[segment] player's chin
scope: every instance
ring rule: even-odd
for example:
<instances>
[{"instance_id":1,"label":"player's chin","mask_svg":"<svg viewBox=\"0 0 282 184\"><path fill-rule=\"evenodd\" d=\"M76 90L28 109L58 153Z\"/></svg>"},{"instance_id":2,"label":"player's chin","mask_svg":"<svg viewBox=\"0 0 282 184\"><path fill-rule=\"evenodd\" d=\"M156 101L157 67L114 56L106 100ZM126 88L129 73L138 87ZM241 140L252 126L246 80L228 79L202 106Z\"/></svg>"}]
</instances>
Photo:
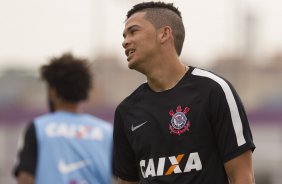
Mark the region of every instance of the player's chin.
<instances>
[{"instance_id":1,"label":"player's chin","mask_svg":"<svg viewBox=\"0 0 282 184\"><path fill-rule=\"evenodd\" d=\"M131 69L136 69L136 65L137 65L135 61L134 60L130 60L129 62L128 60L128 68Z\"/></svg>"}]
</instances>

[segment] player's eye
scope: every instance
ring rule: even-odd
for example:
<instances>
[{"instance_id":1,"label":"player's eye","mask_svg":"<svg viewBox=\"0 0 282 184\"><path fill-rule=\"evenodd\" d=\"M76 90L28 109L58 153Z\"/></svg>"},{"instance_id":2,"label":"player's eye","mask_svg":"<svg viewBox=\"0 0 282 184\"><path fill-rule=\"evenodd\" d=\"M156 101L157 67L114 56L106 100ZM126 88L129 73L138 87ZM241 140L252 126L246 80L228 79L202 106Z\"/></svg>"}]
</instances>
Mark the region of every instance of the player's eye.
<instances>
[{"instance_id":1,"label":"player's eye","mask_svg":"<svg viewBox=\"0 0 282 184\"><path fill-rule=\"evenodd\" d=\"M133 34L138 30L134 29L133 29L129 32L132 34Z\"/></svg>"}]
</instances>

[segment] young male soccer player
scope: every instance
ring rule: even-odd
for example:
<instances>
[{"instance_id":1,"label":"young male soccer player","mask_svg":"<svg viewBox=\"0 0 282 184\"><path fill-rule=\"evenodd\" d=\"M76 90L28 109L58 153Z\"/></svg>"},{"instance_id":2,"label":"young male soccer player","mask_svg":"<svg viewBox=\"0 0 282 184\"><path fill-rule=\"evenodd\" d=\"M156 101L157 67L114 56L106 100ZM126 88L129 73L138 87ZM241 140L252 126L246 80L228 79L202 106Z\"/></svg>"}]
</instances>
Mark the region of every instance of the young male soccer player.
<instances>
[{"instance_id":1,"label":"young male soccer player","mask_svg":"<svg viewBox=\"0 0 282 184\"><path fill-rule=\"evenodd\" d=\"M180 62L179 58L184 40L185 32L180 11L171 4L160 2L144 2L136 5L128 11L123 34L124 38L123 44L128 63L128 67L144 74L147 78L147 82L141 85L118 106L115 113L114 132L114 157L115 175L119 177L118 184L135 184L139 183L162 184L225 184L229 183L236 184L254 184L254 177L252 165L252 152L255 148L248 122L243 106L235 90L228 81L210 72L190 66L186 66Z\"/></svg>"}]
</instances>

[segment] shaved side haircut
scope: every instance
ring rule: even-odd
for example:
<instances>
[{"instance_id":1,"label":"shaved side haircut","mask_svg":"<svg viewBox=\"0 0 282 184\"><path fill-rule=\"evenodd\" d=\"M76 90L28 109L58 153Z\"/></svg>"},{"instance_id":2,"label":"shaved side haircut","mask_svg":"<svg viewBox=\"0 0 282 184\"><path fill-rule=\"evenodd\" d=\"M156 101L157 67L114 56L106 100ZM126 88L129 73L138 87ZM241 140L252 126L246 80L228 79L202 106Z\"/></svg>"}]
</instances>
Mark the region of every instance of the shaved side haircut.
<instances>
[{"instance_id":1,"label":"shaved side haircut","mask_svg":"<svg viewBox=\"0 0 282 184\"><path fill-rule=\"evenodd\" d=\"M180 55L183 47L183 43L185 38L185 30L182 19L181 12L172 4L174 3L154 2L144 2L134 6L131 10L128 11L127 15L127 19L137 12L146 12L145 16L148 21L152 23L153 26L157 29L161 28L162 27L167 26L171 27L174 39L174 44L178 55Z\"/></svg>"}]
</instances>

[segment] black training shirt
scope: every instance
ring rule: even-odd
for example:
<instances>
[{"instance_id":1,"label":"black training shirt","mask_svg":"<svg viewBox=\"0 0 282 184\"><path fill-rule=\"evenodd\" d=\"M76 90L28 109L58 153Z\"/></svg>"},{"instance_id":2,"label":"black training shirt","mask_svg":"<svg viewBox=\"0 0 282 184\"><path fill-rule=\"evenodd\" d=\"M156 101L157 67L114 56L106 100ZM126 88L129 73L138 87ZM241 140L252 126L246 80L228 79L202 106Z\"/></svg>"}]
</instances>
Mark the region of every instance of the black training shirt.
<instances>
[{"instance_id":1,"label":"black training shirt","mask_svg":"<svg viewBox=\"0 0 282 184\"><path fill-rule=\"evenodd\" d=\"M146 82L139 87L117 107L115 114L114 131L114 158L115 174L123 180L132 181L136 181L141 180L141 183L164 184L172 184L170 183L185 184L189 183L198 184L227 184L228 180L223 164L248 150L254 150L255 147L245 111L239 97L229 82L218 76L210 72L198 68L190 67L184 77L172 89L161 92L153 92Z\"/></svg>"}]
</instances>

